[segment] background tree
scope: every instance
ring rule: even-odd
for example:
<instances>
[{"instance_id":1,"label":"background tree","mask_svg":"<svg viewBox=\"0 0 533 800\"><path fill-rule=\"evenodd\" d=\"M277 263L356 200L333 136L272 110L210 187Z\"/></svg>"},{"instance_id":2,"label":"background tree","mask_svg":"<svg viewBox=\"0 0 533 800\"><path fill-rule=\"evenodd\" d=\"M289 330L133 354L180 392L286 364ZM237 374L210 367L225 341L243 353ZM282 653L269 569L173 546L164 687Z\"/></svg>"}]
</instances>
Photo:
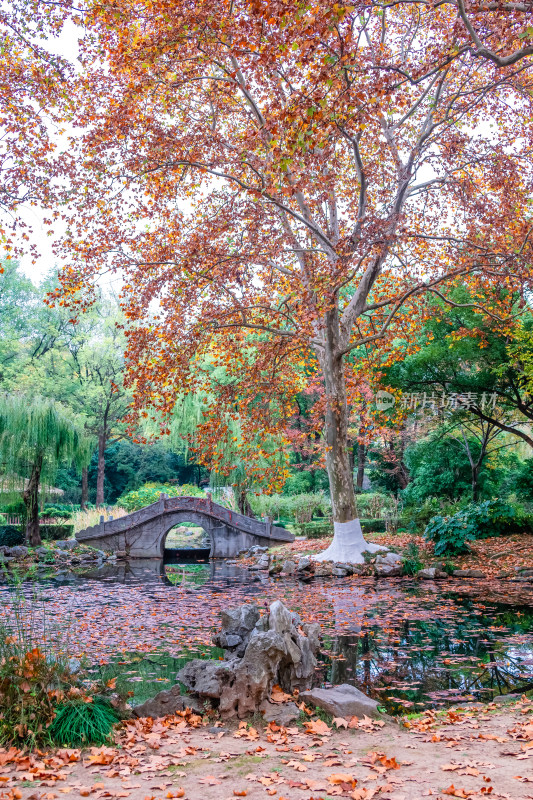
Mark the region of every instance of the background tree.
<instances>
[{"instance_id":1,"label":"background tree","mask_svg":"<svg viewBox=\"0 0 533 800\"><path fill-rule=\"evenodd\" d=\"M525 182L531 151L531 75L528 65L502 68L489 59L471 59L469 48L457 48L457 10L442 4L421 15L415 6L384 9L334 5L292 12L285 5L260 2L223 4L163 2L158 15L146 18L142 2L101 3L84 21L94 35L87 37L86 68L76 97L80 126L92 128L72 144L69 176L70 226L64 250L75 263L63 272L64 290L78 302L80 285L89 286L101 269L121 269L124 275L123 304L131 325L128 350L137 405L169 414L180 391L204 392L207 380L196 364L208 353L240 377L238 396L225 385L216 398L216 407L247 420L242 451L252 453L258 429L277 436L300 387L296 366L312 353L323 389L323 443L335 524L335 545L324 557L359 560L366 545L358 527L348 434L353 382L347 364L348 354L381 337L416 337L417 306L423 293L439 291L459 277L475 291L483 282L512 285L520 292L529 281L530 249ZM203 428L206 449L220 440L219 414L212 413ZM508 312L504 297L497 297L500 316ZM503 32L495 31L493 46L498 49Z\"/></svg>"},{"instance_id":2,"label":"background tree","mask_svg":"<svg viewBox=\"0 0 533 800\"><path fill-rule=\"evenodd\" d=\"M10 480L15 486L24 483L22 493L26 511L26 539L31 546L41 545L39 525L39 490L42 483L50 485L60 464L70 464L85 465L90 457L90 450L82 428L64 408L50 400L44 398L2 394L0 398L0 462L5 484L9 485Z\"/></svg>"}]
</instances>

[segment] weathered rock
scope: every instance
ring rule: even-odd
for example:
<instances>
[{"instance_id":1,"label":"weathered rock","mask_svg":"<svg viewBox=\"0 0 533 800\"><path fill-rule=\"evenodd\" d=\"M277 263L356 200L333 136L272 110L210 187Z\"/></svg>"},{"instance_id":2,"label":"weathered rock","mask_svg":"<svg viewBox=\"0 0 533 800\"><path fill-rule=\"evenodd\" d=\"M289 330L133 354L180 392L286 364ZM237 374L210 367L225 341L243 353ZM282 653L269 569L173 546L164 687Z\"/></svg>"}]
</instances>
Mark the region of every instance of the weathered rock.
<instances>
[{"instance_id":1,"label":"weathered rock","mask_svg":"<svg viewBox=\"0 0 533 800\"><path fill-rule=\"evenodd\" d=\"M480 570L476 569L466 569L462 570L453 570L453 577L472 578L486 578L486 574Z\"/></svg>"},{"instance_id":2,"label":"weathered rock","mask_svg":"<svg viewBox=\"0 0 533 800\"><path fill-rule=\"evenodd\" d=\"M156 718L176 713L176 711L184 711L187 707L197 714L203 714L204 712L202 705L197 698L193 698L186 695L180 695L180 685L175 685L169 690L162 691L154 697L149 699L142 704L133 707L132 712L135 717L149 717Z\"/></svg>"},{"instance_id":3,"label":"weathered rock","mask_svg":"<svg viewBox=\"0 0 533 800\"><path fill-rule=\"evenodd\" d=\"M35 554L39 559L54 555L52 551L51 551L47 548L43 546L35 548Z\"/></svg>"},{"instance_id":4,"label":"weathered rock","mask_svg":"<svg viewBox=\"0 0 533 800\"><path fill-rule=\"evenodd\" d=\"M292 560L288 559L283 563L282 568L282 570L285 574L290 575L294 574L297 568L296 563Z\"/></svg>"},{"instance_id":5,"label":"weathered rock","mask_svg":"<svg viewBox=\"0 0 533 800\"><path fill-rule=\"evenodd\" d=\"M328 577L332 575L333 566L331 562L318 562L315 567L314 574L315 577Z\"/></svg>"},{"instance_id":6,"label":"weathered rock","mask_svg":"<svg viewBox=\"0 0 533 800\"><path fill-rule=\"evenodd\" d=\"M53 543L55 547L61 550L71 550L77 547L78 543L76 539L67 539L65 540L58 540Z\"/></svg>"},{"instance_id":7,"label":"weathered rock","mask_svg":"<svg viewBox=\"0 0 533 800\"><path fill-rule=\"evenodd\" d=\"M347 570L334 566L331 571L332 576L339 577L346 577L350 574Z\"/></svg>"},{"instance_id":8,"label":"weathered rock","mask_svg":"<svg viewBox=\"0 0 533 800\"><path fill-rule=\"evenodd\" d=\"M380 564L375 566L375 573L377 577L396 577L402 575L402 569L400 565L397 566L384 564Z\"/></svg>"},{"instance_id":9,"label":"weathered rock","mask_svg":"<svg viewBox=\"0 0 533 800\"><path fill-rule=\"evenodd\" d=\"M378 554L376 557L376 566L401 566L403 561L402 555L396 553L390 552L385 553L387 554Z\"/></svg>"},{"instance_id":10,"label":"weathered rock","mask_svg":"<svg viewBox=\"0 0 533 800\"><path fill-rule=\"evenodd\" d=\"M242 657L243 656L251 634L260 618L259 610L256 604L246 604L239 607L221 612L221 631L213 637L214 644L225 649L225 658L232 656Z\"/></svg>"},{"instance_id":11,"label":"weathered rock","mask_svg":"<svg viewBox=\"0 0 533 800\"><path fill-rule=\"evenodd\" d=\"M298 707L294 702L280 703L274 703L264 700L259 709L263 716L265 722L274 722L279 725L286 726L298 718L300 712Z\"/></svg>"},{"instance_id":12,"label":"weathered rock","mask_svg":"<svg viewBox=\"0 0 533 800\"><path fill-rule=\"evenodd\" d=\"M503 704L517 700L519 700L522 695L517 693L508 693L510 694L501 695L494 697L492 702L499 704Z\"/></svg>"},{"instance_id":13,"label":"weathered rock","mask_svg":"<svg viewBox=\"0 0 533 800\"><path fill-rule=\"evenodd\" d=\"M378 702L370 698L353 686L346 684L342 684L328 689L314 689L300 693L299 698L309 706L318 707L335 717L341 717L349 720L353 716L361 717L365 715L372 717L379 717Z\"/></svg>"},{"instance_id":14,"label":"weathered rock","mask_svg":"<svg viewBox=\"0 0 533 800\"><path fill-rule=\"evenodd\" d=\"M21 545L16 545L6 549L6 554L16 558L22 558L27 556L29 551L28 547Z\"/></svg>"},{"instance_id":15,"label":"weathered rock","mask_svg":"<svg viewBox=\"0 0 533 800\"><path fill-rule=\"evenodd\" d=\"M355 565L346 563L340 562L338 562L334 564L335 568L344 570L348 575L352 575L354 572L354 566Z\"/></svg>"},{"instance_id":16,"label":"weathered rock","mask_svg":"<svg viewBox=\"0 0 533 800\"><path fill-rule=\"evenodd\" d=\"M320 629L318 625L302 625L298 615L291 613L279 600L271 605L269 614L259 618L257 607L245 606L223 614L223 631L215 636L215 642L228 641L229 636L236 630L247 643L242 658L237 657L244 647L241 643L230 655L230 660L220 661L192 660L176 676L191 692L217 701L222 715L243 717L258 710L263 702L269 698L273 684L278 684L286 691L310 688L315 671ZM255 618L255 626L250 634L248 628ZM248 635L241 632L248 629Z\"/></svg>"},{"instance_id":17,"label":"weathered rock","mask_svg":"<svg viewBox=\"0 0 533 800\"><path fill-rule=\"evenodd\" d=\"M422 569L417 572L416 576L421 579L426 579L431 580L435 579L436 569L433 567L430 568Z\"/></svg>"},{"instance_id":18,"label":"weathered rock","mask_svg":"<svg viewBox=\"0 0 533 800\"><path fill-rule=\"evenodd\" d=\"M271 575L276 575L281 573L283 568L281 564L279 563L275 563L270 566L268 571L270 576Z\"/></svg>"},{"instance_id":19,"label":"weathered rock","mask_svg":"<svg viewBox=\"0 0 533 800\"><path fill-rule=\"evenodd\" d=\"M305 571L310 570L312 566L312 562L310 558L306 556L303 557L299 559L297 567L298 571Z\"/></svg>"}]
</instances>

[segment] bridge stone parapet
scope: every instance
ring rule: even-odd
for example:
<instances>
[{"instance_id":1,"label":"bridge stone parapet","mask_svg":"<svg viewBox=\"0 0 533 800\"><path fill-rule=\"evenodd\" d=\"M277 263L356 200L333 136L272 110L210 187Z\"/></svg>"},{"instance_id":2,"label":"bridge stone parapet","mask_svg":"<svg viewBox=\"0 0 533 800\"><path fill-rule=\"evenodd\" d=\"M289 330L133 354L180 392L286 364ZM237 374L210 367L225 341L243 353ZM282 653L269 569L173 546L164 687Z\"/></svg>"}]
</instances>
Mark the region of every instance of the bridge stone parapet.
<instances>
[{"instance_id":1,"label":"bridge stone parapet","mask_svg":"<svg viewBox=\"0 0 533 800\"><path fill-rule=\"evenodd\" d=\"M182 522L192 522L202 527L208 532L211 542L210 558L233 558L237 553L254 545L268 546L294 541L294 536L283 528L275 526L269 521L258 520L242 515L213 502L209 495L205 498L191 497L168 497L162 494L157 502L121 518L105 521L78 532L75 538L80 542L108 552L125 552L129 558L163 558L166 535L175 526Z\"/></svg>"}]
</instances>

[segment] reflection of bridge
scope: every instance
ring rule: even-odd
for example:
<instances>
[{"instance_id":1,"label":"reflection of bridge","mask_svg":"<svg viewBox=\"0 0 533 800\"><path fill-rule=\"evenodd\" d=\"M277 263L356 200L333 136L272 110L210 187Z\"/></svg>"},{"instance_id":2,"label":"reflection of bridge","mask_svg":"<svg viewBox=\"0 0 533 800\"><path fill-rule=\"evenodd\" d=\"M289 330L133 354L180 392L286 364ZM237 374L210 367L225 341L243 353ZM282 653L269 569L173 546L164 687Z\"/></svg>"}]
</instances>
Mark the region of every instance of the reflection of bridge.
<instances>
[{"instance_id":1,"label":"reflection of bridge","mask_svg":"<svg viewBox=\"0 0 533 800\"><path fill-rule=\"evenodd\" d=\"M294 536L283 528L273 526L271 522L252 519L212 502L211 498L185 497L168 497L162 494L157 502L124 517L106 521L78 532L75 536L79 542L110 552L124 552L129 558L162 558L164 554L165 540L170 529L183 522L192 522L202 527L208 532L211 542L210 558L235 557L238 552L254 545L271 546L277 543L294 541Z\"/></svg>"}]
</instances>

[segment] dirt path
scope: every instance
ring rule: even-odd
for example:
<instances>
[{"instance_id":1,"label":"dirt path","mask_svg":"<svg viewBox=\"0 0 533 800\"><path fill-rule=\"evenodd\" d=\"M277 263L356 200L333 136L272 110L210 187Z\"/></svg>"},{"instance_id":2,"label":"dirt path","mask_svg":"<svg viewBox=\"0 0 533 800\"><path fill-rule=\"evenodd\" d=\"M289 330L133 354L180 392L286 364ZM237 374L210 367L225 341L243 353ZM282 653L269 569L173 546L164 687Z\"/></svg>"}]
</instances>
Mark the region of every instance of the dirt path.
<instances>
[{"instance_id":1,"label":"dirt path","mask_svg":"<svg viewBox=\"0 0 533 800\"><path fill-rule=\"evenodd\" d=\"M117 738L117 747L92 748L86 751L64 750L28 756L14 750L0 750L0 800L48 800L87 797L95 798L122 797L137 800L175 798L222 800L238 797L284 800L318 800L342 797L358 800L375 797L380 800L416 800L420 798L533 798L533 703L525 699L504 708L493 705L463 711L450 711L438 717L429 712L407 729L392 721L379 723L353 718L348 729L342 719L332 730L315 718L307 732L304 727L245 726L228 730L204 726L198 717L139 720L127 724Z\"/></svg>"}]
</instances>

